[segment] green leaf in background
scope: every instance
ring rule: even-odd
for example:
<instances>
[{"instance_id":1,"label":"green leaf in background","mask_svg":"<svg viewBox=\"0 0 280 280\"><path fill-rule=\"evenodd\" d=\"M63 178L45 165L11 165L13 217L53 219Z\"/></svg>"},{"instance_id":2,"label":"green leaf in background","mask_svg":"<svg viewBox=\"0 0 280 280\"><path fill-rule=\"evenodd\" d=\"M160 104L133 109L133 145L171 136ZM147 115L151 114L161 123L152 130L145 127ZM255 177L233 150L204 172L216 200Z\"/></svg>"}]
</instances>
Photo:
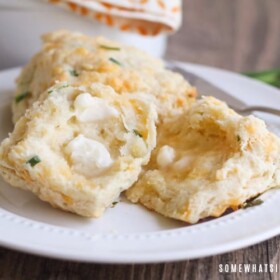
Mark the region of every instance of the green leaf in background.
<instances>
[{"instance_id":1,"label":"green leaf in background","mask_svg":"<svg viewBox=\"0 0 280 280\"><path fill-rule=\"evenodd\" d=\"M257 72L252 72L242 73L245 75L271 85L276 87L280 88L280 69L274 69L276 70L272 70Z\"/></svg>"}]
</instances>

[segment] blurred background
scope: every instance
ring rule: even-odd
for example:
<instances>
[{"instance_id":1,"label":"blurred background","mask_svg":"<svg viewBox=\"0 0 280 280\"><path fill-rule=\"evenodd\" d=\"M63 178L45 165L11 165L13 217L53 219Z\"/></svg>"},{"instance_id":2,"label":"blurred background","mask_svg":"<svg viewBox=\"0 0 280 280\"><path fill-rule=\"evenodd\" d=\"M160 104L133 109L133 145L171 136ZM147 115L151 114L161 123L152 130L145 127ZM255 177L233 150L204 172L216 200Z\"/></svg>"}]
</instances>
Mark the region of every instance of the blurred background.
<instances>
[{"instance_id":1,"label":"blurred background","mask_svg":"<svg viewBox=\"0 0 280 280\"><path fill-rule=\"evenodd\" d=\"M95 20L82 17L83 10L77 11L70 0L68 2L69 10L56 7L61 1L48 0L56 5L40 0L0 0L0 69L12 67L25 64L35 52L39 50L41 44L39 38L42 33L61 28L67 28L71 30L77 30L92 35L101 35L143 48L150 51L153 55L161 56L165 54L167 58L219 67L240 72L274 69L280 68L280 19L279 15L280 7L280 0L183 0L183 23L179 31L169 37L167 46L165 33L155 37L147 37L120 31L111 27L108 18L102 23ZM165 5L173 3L179 4L179 0L170 2L166 0Z\"/></svg>"},{"instance_id":2,"label":"blurred background","mask_svg":"<svg viewBox=\"0 0 280 280\"><path fill-rule=\"evenodd\" d=\"M172 36L169 41L167 56L169 58L219 67L240 72L248 71L267 70L267 69L280 68L280 0L183 0L183 25L179 32Z\"/></svg>"}]
</instances>

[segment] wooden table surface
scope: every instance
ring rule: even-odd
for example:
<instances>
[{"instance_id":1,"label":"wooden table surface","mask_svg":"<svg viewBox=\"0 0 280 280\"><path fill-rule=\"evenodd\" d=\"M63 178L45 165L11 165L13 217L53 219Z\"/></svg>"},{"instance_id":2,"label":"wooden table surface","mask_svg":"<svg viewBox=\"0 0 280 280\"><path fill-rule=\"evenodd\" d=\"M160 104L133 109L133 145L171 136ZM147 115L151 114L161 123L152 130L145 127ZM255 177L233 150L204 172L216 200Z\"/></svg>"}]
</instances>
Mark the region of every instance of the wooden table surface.
<instances>
[{"instance_id":1,"label":"wooden table surface","mask_svg":"<svg viewBox=\"0 0 280 280\"><path fill-rule=\"evenodd\" d=\"M260 70L280 67L280 0L186 0L184 7L184 22L181 31L174 35L170 39L168 51L168 58L214 66L236 71ZM235 263L278 264L280 267L280 236L251 247L221 255L201 259L170 263L139 265L110 265L90 264L53 260L17 252L0 247L0 279L69 279L120 280L124 279L143 280L171 279L175 280L190 279L280 279L280 273L254 273L248 274L242 273L220 274L218 270L218 264Z\"/></svg>"}]
</instances>

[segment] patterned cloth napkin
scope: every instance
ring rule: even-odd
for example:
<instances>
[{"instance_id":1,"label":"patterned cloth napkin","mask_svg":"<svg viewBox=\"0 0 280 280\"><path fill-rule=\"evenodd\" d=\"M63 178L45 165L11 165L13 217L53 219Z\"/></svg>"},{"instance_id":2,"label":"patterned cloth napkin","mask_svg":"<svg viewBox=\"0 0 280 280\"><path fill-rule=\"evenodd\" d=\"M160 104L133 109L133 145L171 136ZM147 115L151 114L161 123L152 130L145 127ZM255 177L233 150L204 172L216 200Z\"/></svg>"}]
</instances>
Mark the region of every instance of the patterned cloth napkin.
<instances>
[{"instance_id":1,"label":"patterned cloth napkin","mask_svg":"<svg viewBox=\"0 0 280 280\"><path fill-rule=\"evenodd\" d=\"M50 3L69 9L82 16L97 20L110 26L115 26L124 31L131 31L140 33L142 35L156 35L163 32L174 32L180 27L182 19L182 0L105 0L107 1L99 0L46 0Z\"/></svg>"}]
</instances>

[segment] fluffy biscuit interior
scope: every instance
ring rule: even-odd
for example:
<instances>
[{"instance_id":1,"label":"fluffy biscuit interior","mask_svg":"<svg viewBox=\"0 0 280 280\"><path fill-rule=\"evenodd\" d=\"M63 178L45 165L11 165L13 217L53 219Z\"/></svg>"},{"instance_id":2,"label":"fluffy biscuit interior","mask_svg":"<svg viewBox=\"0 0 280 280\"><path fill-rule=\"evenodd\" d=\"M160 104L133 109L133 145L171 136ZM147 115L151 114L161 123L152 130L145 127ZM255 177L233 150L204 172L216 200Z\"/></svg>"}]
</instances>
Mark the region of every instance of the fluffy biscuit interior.
<instances>
[{"instance_id":1,"label":"fluffy biscuit interior","mask_svg":"<svg viewBox=\"0 0 280 280\"><path fill-rule=\"evenodd\" d=\"M276 174L279 163L278 157L280 144L279 139L267 130L263 121L252 116L242 117L226 106L223 102L211 97L205 97L195 103L188 113L182 115L171 121L166 123L159 127L157 141L157 146L152 155L151 160L140 180L126 193L131 202L138 202L166 216L192 223L195 223L201 219L212 216L218 217L228 208L236 209L248 199L261 193L279 183Z\"/></svg>"},{"instance_id":2,"label":"fluffy biscuit interior","mask_svg":"<svg viewBox=\"0 0 280 280\"><path fill-rule=\"evenodd\" d=\"M76 32L61 30L43 35L43 46L41 51L33 57L31 61L26 65L17 80L17 88L15 92L13 106L13 119L15 123L24 113L27 108L31 106L47 88L51 87L57 81L66 82L74 86L88 86L95 82L99 82L112 87L118 94L125 94L136 93L145 97L150 102L154 103L157 108L160 117L164 117L176 114L187 109L195 98L196 92L194 88L179 74L166 70L162 61L151 56L135 48L100 37L92 38Z\"/></svg>"},{"instance_id":3,"label":"fluffy biscuit interior","mask_svg":"<svg viewBox=\"0 0 280 280\"><path fill-rule=\"evenodd\" d=\"M13 185L31 190L43 200L47 201L54 206L86 216L100 216L107 207L119 196L120 192L131 186L137 179L143 165L149 161L151 150L155 147L156 135L155 124L157 116L155 108L135 95L119 96L111 87L96 83L89 86L72 87L65 83L59 83L46 91L18 122L13 133L1 144L0 153L0 170L5 179Z\"/></svg>"}]
</instances>

